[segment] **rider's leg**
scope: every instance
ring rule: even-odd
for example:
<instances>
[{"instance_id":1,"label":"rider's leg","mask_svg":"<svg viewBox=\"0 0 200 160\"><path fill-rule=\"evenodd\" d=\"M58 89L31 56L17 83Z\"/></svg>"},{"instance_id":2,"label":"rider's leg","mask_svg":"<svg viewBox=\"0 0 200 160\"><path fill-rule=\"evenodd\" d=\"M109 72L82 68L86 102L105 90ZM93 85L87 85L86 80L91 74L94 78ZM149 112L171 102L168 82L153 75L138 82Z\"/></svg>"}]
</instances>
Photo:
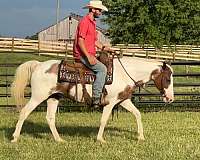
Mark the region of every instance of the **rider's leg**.
<instances>
[{"instance_id":1,"label":"rider's leg","mask_svg":"<svg viewBox=\"0 0 200 160\"><path fill-rule=\"evenodd\" d=\"M100 104L100 100L102 92L103 87L104 87L106 75L107 73L107 69L105 65L99 61L97 59L97 63L94 65L90 65L90 64L87 59L88 58L82 57L81 58L81 62L84 64L94 72L96 76L96 78L93 84L93 89L92 87L93 92L92 94L93 100L93 104L97 104L96 105Z\"/></svg>"}]
</instances>

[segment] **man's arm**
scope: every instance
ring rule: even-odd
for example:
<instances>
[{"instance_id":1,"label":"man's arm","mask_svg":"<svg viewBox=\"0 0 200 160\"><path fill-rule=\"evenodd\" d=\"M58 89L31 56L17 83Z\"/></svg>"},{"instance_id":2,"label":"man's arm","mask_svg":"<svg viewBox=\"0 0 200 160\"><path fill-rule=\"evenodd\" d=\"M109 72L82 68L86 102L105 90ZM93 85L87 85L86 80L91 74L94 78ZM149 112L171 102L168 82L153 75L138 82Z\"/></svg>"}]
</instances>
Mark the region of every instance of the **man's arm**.
<instances>
[{"instance_id":1,"label":"man's arm","mask_svg":"<svg viewBox=\"0 0 200 160\"><path fill-rule=\"evenodd\" d=\"M95 65L97 62L96 57L89 54L85 46L85 40L83 38L79 37L78 40L78 44L80 48L83 53L87 58L89 62L91 65Z\"/></svg>"}]
</instances>

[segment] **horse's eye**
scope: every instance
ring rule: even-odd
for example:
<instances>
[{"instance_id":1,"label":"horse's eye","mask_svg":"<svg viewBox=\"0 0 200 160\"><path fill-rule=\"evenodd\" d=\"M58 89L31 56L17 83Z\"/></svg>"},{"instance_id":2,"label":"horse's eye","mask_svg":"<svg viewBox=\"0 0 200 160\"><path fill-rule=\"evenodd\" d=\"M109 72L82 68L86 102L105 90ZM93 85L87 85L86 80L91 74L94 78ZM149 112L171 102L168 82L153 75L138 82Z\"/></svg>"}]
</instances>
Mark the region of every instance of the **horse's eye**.
<instances>
[{"instance_id":1,"label":"horse's eye","mask_svg":"<svg viewBox=\"0 0 200 160\"><path fill-rule=\"evenodd\" d=\"M164 90L160 90L160 94L162 95L166 92Z\"/></svg>"},{"instance_id":2,"label":"horse's eye","mask_svg":"<svg viewBox=\"0 0 200 160\"><path fill-rule=\"evenodd\" d=\"M171 80L169 79L166 80L168 81L166 82L171 83Z\"/></svg>"}]
</instances>

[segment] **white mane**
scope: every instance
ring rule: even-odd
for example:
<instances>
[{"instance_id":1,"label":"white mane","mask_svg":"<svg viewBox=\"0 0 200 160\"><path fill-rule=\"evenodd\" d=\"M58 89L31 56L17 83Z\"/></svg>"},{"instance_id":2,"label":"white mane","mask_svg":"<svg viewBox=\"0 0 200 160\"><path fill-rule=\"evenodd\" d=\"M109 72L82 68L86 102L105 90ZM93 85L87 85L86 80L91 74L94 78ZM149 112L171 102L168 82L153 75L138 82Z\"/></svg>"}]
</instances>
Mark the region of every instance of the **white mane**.
<instances>
[{"instance_id":1,"label":"white mane","mask_svg":"<svg viewBox=\"0 0 200 160\"><path fill-rule=\"evenodd\" d=\"M120 59L121 63L119 62L118 58L114 59L114 73L117 68L117 73L123 77L122 79L124 79L124 77L127 77L127 81L129 81L129 83L133 83L133 81L128 78L127 75L124 70L125 69L132 78L136 81L140 80L144 80L146 83L149 79L149 76L152 71L158 68L162 65L162 62L158 62L158 61L141 58L133 57L124 57Z\"/></svg>"}]
</instances>

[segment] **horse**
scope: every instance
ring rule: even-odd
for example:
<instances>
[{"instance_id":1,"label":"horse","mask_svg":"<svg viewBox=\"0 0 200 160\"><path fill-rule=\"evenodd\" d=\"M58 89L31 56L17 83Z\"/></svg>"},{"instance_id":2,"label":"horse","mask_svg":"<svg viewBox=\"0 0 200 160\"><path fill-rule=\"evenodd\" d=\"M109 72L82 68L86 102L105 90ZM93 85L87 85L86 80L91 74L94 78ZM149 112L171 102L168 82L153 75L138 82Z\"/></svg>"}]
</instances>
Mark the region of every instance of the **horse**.
<instances>
[{"instance_id":1,"label":"horse","mask_svg":"<svg viewBox=\"0 0 200 160\"><path fill-rule=\"evenodd\" d=\"M99 130L97 136L97 141L104 143L106 142L103 136L104 130L110 115L115 105L119 104L124 108L129 111L135 116L137 125L137 136L138 140L144 140L143 128L140 111L134 105L131 100L131 96L135 89L139 85L135 82L139 82L141 84L145 84L150 81L153 81L156 88L160 91L160 95L165 103L169 103L173 102L174 98L173 83L173 71L172 67L164 62L159 62L161 61L132 57L125 57L117 58L115 57L113 60L113 81L111 85L105 85L107 92L106 98L110 103L103 107L102 116L100 121L100 125ZM58 80L58 67L61 62L60 60L50 60L42 62L31 60L19 65L16 71L14 80L11 86L11 92L16 101L16 106L23 106L20 112L18 121L11 142L16 142L19 138L22 127L25 120L29 115L39 104L45 100L47 100L47 110L46 119L54 138L58 142L63 142L64 140L60 137L55 125L55 115L58 107L59 99L51 96L61 92L65 92L66 86L69 86L69 83L65 82L60 85L57 80ZM77 96L77 101L81 102L83 93L82 87L79 83L77 87L74 86L70 88L69 93L72 97ZM24 104L24 92L25 88L29 83L31 87L31 97L27 104ZM92 95L92 85L87 83L86 87L90 95Z\"/></svg>"}]
</instances>

